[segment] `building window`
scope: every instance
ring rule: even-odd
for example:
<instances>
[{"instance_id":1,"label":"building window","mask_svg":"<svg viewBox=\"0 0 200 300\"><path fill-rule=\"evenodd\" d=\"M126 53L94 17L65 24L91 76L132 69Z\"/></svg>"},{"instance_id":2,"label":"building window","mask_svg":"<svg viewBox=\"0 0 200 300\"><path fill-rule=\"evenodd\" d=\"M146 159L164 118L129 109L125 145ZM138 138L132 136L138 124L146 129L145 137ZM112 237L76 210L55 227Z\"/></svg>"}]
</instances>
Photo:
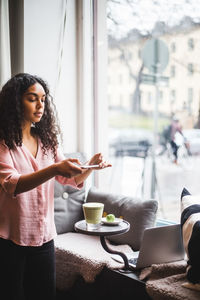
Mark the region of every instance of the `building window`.
<instances>
[{"instance_id":1,"label":"building window","mask_svg":"<svg viewBox=\"0 0 200 300\"><path fill-rule=\"evenodd\" d=\"M121 59L119 60L124 60L125 58L124 53L121 53L119 57Z\"/></svg>"},{"instance_id":2,"label":"building window","mask_svg":"<svg viewBox=\"0 0 200 300\"><path fill-rule=\"evenodd\" d=\"M119 99L120 103L120 107L123 108L123 95L120 94Z\"/></svg>"},{"instance_id":3,"label":"building window","mask_svg":"<svg viewBox=\"0 0 200 300\"><path fill-rule=\"evenodd\" d=\"M130 101L130 107L132 107L133 97L134 99L134 94L132 92L129 97Z\"/></svg>"},{"instance_id":4,"label":"building window","mask_svg":"<svg viewBox=\"0 0 200 300\"><path fill-rule=\"evenodd\" d=\"M111 100L111 95L109 93L107 96L108 105L111 106L110 104Z\"/></svg>"},{"instance_id":5,"label":"building window","mask_svg":"<svg viewBox=\"0 0 200 300\"><path fill-rule=\"evenodd\" d=\"M189 38L188 41L188 50L193 50L194 48L194 39L193 38Z\"/></svg>"},{"instance_id":6,"label":"building window","mask_svg":"<svg viewBox=\"0 0 200 300\"><path fill-rule=\"evenodd\" d=\"M131 52L127 50L126 52L125 50L124 57L127 62L128 61L132 59L132 53Z\"/></svg>"},{"instance_id":7,"label":"building window","mask_svg":"<svg viewBox=\"0 0 200 300\"><path fill-rule=\"evenodd\" d=\"M192 112L192 108L193 96L193 88L188 88L188 112L190 116Z\"/></svg>"},{"instance_id":8,"label":"building window","mask_svg":"<svg viewBox=\"0 0 200 300\"><path fill-rule=\"evenodd\" d=\"M176 70L174 65L172 65L170 71L170 75L171 77L175 77L175 72Z\"/></svg>"},{"instance_id":9,"label":"building window","mask_svg":"<svg viewBox=\"0 0 200 300\"><path fill-rule=\"evenodd\" d=\"M189 63L188 66L188 75L193 75L194 71L194 68L192 63Z\"/></svg>"},{"instance_id":10,"label":"building window","mask_svg":"<svg viewBox=\"0 0 200 300\"><path fill-rule=\"evenodd\" d=\"M176 98L176 91L175 90L171 90L170 95L170 102L173 104L175 102Z\"/></svg>"},{"instance_id":11,"label":"building window","mask_svg":"<svg viewBox=\"0 0 200 300\"><path fill-rule=\"evenodd\" d=\"M176 52L176 46L175 42L172 42L171 45L171 51L172 53Z\"/></svg>"},{"instance_id":12,"label":"building window","mask_svg":"<svg viewBox=\"0 0 200 300\"><path fill-rule=\"evenodd\" d=\"M193 88L188 88L188 104L192 103L193 101Z\"/></svg>"},{"instance_id":13,"label":"building window","mask_svg":"<svg viewBox=\"0 0 200 300\"><path fill-rule=\"evenodd\" d=\"M151 104L152 102L152 93L150 92L148 92L148 103Z\"/></svg>"},{"instance_id":14,"label":"building window","mask_svg":"<svg viewBox=\"0 0 200 300\"><path fill-rule=\"evenodd\" d=\"M163 91L159 91L159 103L162 103L163 97Z\"/></svg>"}]
</instances>

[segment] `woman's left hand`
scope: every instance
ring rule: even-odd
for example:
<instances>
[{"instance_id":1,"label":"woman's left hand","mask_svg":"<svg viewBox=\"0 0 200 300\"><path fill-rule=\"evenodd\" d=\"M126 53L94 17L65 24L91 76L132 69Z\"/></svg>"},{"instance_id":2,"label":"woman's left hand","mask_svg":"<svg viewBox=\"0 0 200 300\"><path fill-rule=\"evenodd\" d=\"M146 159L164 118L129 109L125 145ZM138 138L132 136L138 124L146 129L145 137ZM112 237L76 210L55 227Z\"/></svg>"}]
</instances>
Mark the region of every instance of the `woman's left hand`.
<instances>
[{"instance_id":1,"label":"woman's left hand","mask_svg":"<svg viewBox=\"0 0 200 300\"><path fill-rule=\"evenodd\" d=\"M99 167L94 168L94 170L98 170L102 169L113 166L111 164L106 162L103 157L102 153L98 153L96 154L89 160L88 164L91 165L99 165Z\"/></svg>"}]
</instances>

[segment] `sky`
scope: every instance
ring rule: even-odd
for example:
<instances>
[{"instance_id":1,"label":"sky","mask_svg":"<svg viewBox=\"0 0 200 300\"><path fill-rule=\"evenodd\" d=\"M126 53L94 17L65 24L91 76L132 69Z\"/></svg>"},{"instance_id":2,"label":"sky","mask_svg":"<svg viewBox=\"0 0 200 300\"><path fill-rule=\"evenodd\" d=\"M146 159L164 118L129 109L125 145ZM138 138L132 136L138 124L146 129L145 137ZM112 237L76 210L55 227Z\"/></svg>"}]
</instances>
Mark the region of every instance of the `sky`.
<instances>
[{"instance_id":1,"label":"sky","mask_svg":"<svg viewBox=\"0 0 200 300\"><path fill-rule=\"evenodd\" d=\"M117 25L108 18L107 25L109 31L114 37L119 38L126 36L128 31L135 28L139 30L140 32L145 34L147 31L151 31L157 21L161 21L166 23L170 26L177 25L185 16L189 16L196 22L200 22L200 0L128 0L129 4L127 4L127 0L108 0L107 5L107 11L111 16L119 25Z\"/></svg>"}]
</instances>

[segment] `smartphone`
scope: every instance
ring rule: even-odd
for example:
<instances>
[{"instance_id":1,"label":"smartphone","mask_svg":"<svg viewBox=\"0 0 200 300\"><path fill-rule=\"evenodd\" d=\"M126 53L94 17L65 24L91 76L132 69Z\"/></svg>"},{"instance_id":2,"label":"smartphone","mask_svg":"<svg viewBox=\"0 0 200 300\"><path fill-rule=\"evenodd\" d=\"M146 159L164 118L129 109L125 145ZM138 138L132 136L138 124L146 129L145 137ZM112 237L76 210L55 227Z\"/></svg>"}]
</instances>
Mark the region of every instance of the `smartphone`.
<instances>
[{"instance_id":1,"label":"smartphone","mask_svg":"<svg viewBox=\"0 0 200 300\"><path fill-rule=\"evenodd\" d=\"M78 167L85 169L95 168L99 167L98 163L97 165L81 165Z\"/></svg>"}]
</instances>

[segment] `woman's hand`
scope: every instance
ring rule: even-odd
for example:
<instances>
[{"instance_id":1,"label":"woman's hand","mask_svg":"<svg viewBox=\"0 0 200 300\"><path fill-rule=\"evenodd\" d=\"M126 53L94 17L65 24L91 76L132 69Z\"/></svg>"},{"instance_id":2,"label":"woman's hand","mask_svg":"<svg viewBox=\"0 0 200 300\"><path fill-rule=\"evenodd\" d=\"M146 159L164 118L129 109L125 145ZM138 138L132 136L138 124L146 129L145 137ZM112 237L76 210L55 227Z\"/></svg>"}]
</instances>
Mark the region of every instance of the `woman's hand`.
<instances>
[{"instance_id":1,"label":"woman's hand","mask_svg":"<svg viewBox=\"0 0 200 300\"><path fill-rule=\"evenodd\" d=\"M83 170L82 174L78 175L75 177L75 182L76 180L77 185L82 184L88 177L92 172L92 170L100 170L109 167L113 166L112 165L108 163L104 160L103 155L101 153L97 153L85 164L90 165L97 165L99 166L95 168L91 168L85 169Z\"/></svg>"},{"instance_id":2,"label":"woman's hand","mask_svg":"<svg viewBox=\"0 0 200 300\"><path fill-rule=\"evenodd\" d=\"M103 157L102 153L98 153L96 154L89 160L88 165L99 165L99 167L92 169L94 170L98 170L103 169L109 167L113 166L112 165L106 162Z\"/></svg>"},{"instance_id":3,"label":"woman's hand","mask_svg":"<svg viewBox=\"0 0 200 300\"><path fill-rule=\"evenodd\" d=\"M74 159L68 158L70 159L66 159L56 164L56 169L58 174L56 175L60 175L65 177L70 178L82 173L82 170L78 165L82 165L81 164L78 159ZM76 163L77 165L75 165Z\"/></svg>"},{"instance_id":4,"label":"woman's hand","mask_svg":"<svg viewBox=\"0 0 200 300\"><path fill-rule=\"evenodd\" d=\"M73 177L79 174L82 174L82 169L77 165L81 165L78 159L67 159L60 162L51 165L47 167L29 174L21 175L17 183L17 185L15 191L15 195L28 191L42 184L48 180L58 175L69 178Z\"/></svg>"}]
</instances>

